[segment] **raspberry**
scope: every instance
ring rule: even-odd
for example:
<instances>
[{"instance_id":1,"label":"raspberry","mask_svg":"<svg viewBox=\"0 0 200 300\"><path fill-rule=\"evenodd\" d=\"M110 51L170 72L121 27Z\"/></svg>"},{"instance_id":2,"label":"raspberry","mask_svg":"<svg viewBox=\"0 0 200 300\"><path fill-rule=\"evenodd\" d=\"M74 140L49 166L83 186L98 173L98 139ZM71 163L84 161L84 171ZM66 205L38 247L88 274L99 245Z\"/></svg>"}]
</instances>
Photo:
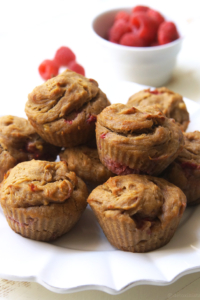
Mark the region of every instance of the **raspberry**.
<instances>
[{"instance_id":1,"label":"raspberry","mask_svg":"<svg viewBox=\"0 0 200 300\"><path fill-rule=\"evenodd\" d=\"M127 22L128 22L130 18L130 16L127 12L123 11L119 11L116 15L115 17L115 21L120 20L118 19L122 19Z\"/></svg>"},{"instance_id":2,"label":"raspberry","mask_svg":"<svg viewBox=\"0 0 200 300\"><path fill-rule=\"evenodd\" d=\"M148 89L147 91L152 94L159 95L157 94L161 94L163 93L157 90L158 89L152 90Z\"/></svg>"},{"instance_id":3,"label":"raspberry","mask_svg":"<svg viewBox=\"0 0 200 300\"><path fill-rule=\"evenodd\" d=\"M165 20L164 18L158 11L151 9L150 9L147 11L147 15L151 17L156 23L158 27L162 22L166 21Z\"/></svg>"},{"instance_id":4,"label":"raspberry","mask_svg":"<svg viewBox=\"0 0 200 300\"><path fill-rule=\"evenodd\" d=\"M97 118L95 115L89 115L89 116L87 120L88 125L89 124L94 123L96 122Z\"/></svg>"},{"instance_id":5,"label":"raspberry","mask_svg":"<svg viewBox=\"0 0 200 300\"><path fill-rule=\"evenodd\" d=\"M44 80L47 80L53 77L58 75L59 66L58 68L58 66L54 61L50 60L45 60L39 65L38 69L39 73Z\"/></svg>"},{"instance_id":6,"label":"raspberry","mask_svg":"<svg viewBox=\"0 0 200 300\"><path fill-rule=\"evenodd\" d=\"M109 32L109 41L113 42L114 43L119 43L119 41L123 34L131 31L131 28L127 22L122 19L120 19L115 22L114 23Z\"/></svg>"},{"instance_id":7,"label":"raspberry","mask_svg":"<svg viewBox=\"0 0 200 300\"><path fill-rule=\"evenodd\" d=\"M131 32L132 33L125 33L120 40L120 44L123 45L127 46L140 47L145 47L146 45L144 40L138 36Z\"/></svg>"},{"instance_id":8,"label":"raspberry","mask_svg":"<svg viewBox=\"0 0 200 300\"><path fill-rule=\"evenodd\" d=\"M83 67L75 61L73 61L68 64L68 69L69 69L84 76L85 76L85 71Z\"/></svg>"},{"instance_id":9,"label":"raspberry","mask_svg":"<svg viewBox=\"0 0 200 300\"><path fill-rule=\"evenodd\" d=\"M150 8L146 6L142 6L138 5L139 6L135 6L132 10L132 13L143 12L147 12L149 9Z\"/></svg>"},{"instance_id":10,"label":"raspberry","mask_svg":"<svg viewBox=\"0 0 200 300\"><path fill-rule=\"evenodd\" d=\"M158 41L155 41L151 43L150 46L159 46L160 45Z\"/></svg>"},{"instance_id":11,"label":"raspberry","mask_svg":"<svg viewBox=\"0 0 200 300\"><path fill-rule=\"evenodd\" d=\"M157 29L157 25L154 20L145 13L143 12L139 13L138 13L131 16L130 22L133 26L133 32L137 34L138 36L146 41L146 43L150 43L152 42L156 39Z\"/></svg>"},{"instance_id":12,"label":"raspberry","mask_svg":"<svg viewBox=\"0 0 200 300\"><path fill-rule=\"evenodd\" d=\"M75 60L76 58L75 54L74 54L70 48L63 46L61 47L57 50L55 55L54 60L59 67L64 66L68 66L68 65L70 62Z\"/></svg>"},{"instance_id":13,"label":"raspberry","mask_svg":"<svg viewBox=\"0 0 200 300\"><path fill-rule=\"evenodd\" d=\"M163 45L171 42L179 38L179 35L176 27L174 23L172 22L166 21L161 24L158 29L158 41L160 45Z\"/></svg>"}]
</instances>

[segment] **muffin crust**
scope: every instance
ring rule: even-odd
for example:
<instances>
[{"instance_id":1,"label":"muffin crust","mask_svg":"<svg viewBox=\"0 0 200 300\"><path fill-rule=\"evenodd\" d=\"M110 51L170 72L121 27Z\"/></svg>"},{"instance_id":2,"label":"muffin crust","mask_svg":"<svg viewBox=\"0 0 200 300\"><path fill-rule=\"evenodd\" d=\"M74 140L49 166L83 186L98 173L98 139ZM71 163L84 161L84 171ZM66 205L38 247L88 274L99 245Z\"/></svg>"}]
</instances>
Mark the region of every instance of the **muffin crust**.
<instances>
[{"instance_id":1,"label":"muffin crust","mask_svg":"<svg viewBox=\"0 0 200 300\"><path fill-rule=\"evenodd\" d=\"M105 94L100 90L96 81L92 79L88 79L81 75L66 69L66 71L47 81L43 84L35 88L28 96L28 100L26 104L25 111L32 125L41 137L50 143L62 147L70 147L86 143L86 142L95 137L95 127L96 117L104 108L110 104Z\"/></svg>"},{"instance_id":2,"label":"muffin crust","mask_svg":"<svg viewBox=\"0 0 200 300\"><path fill-rule=\"evenodd\" d=\"M161 87L154 90L148 89L146 89L135 94L130 97L127 104L128 105L136 107L141 106L153 105L157 105L164 114L166 117L175 119L175 120L179 125L184 132L187 128L189 123L189 114L187 110L186 106L181 95L170 90L165 87Z\"/></svg>"},{"instance_id":3,"label":"muffin crust","mask_svg":"<svg viewBox=\"0 0 200 300\"><path fill-rule=\"evenodd\" d=\"M163 176L165 179L179 187L185 194L187 198L187 204L190 205L200 204L200 132L198 131L192 132L184 133L185 145L183 150L175 160L168 168L164 171Z\"/></svg>"},{"instance_id":4,"label":"muffin crust","mask_svg":"<svg viewBox=\"0 0 200 300\"><path fill-rule=\"evenodd\" d=\"M184 143L183 135L181 130L174 120L166 118L157 107L152 106L139 108L129 107L122 104L113 104L102 111L97 120L96 131L97 144L99 156L101 161L109 170L118 175L129 174L134 173L139 174L158 175L175 159L182 150Z\"/></svg>"},{"instance_id":5,"label":"muffin crust","mask_svg":"<svg viewBox=\"0 0 200 300\"><path fill-rule=\"evenodd\" d=\"M147 252L158 248L169 242L175 231L186 206L186 198L182 191L177 187L162 179L150 176L132 174L130 175L119 176L110 178L107 182L93 190L88 198L88 202L93 210L105 234L112 245L122 250L134 252Z\"/></svg>"},{"instance_id":6,"label":"muffin crust","mask_svg":"<svg viewBox=\"0 0 200 300\"><path fill-rule=\"evenodd\" d=\"M2 181L6 172L11 168L15 166L17 162L16 161L2 145L0 143L0 182Z\"/></svg>"},{"instance_id":7,"label":"muffin crust","mask_svg":"<svg viewBox=\"0 0 200 300\"><path fill-rule=\"evenodd\" d=\"M31 125L26 119L15 116L8 115L6 116L0 117L0 142L7 150L11 156L15 159L17 163L34 159L54 161L56 158L60 150L60 148L53 146L46 142L39 136L35 130Z\"/></svg>"},{"instance_id":8,"label":"muffin crust","mask_svg":"<svg viewBox=\"0 0 200 300\"><path fill-rule=\"evenodd\" d=\"M87 194L88 195L86 186L82 180L76 176L74 172L69 172L65 162L53 162L39 161L31 160L33 161L20 163L12 169L8 171L1 185L0 196L2 208L10 227L16 232L26 237L37 240L48 241L56 238L69 231L79 219L86 207Z\"/></svg>"},{"instance_id":9,"label":"muffin crust","mask_svg":"<svg viewBox=\"0 0 200 300\"><path fill-rule=\"evenodd\" d=\"M67 164L70 171L74 171L78 176L86 182L88 183L97 184L95 185L101 184L108 180L112 175L113 177L113 173L106 168L100 161L98 154L98 152L96 148L92 148L85 145L85 146L74 147L72 148L67 148L64 150L59 154L61 161L66 161Z\"/></svg>"}]
</instances>

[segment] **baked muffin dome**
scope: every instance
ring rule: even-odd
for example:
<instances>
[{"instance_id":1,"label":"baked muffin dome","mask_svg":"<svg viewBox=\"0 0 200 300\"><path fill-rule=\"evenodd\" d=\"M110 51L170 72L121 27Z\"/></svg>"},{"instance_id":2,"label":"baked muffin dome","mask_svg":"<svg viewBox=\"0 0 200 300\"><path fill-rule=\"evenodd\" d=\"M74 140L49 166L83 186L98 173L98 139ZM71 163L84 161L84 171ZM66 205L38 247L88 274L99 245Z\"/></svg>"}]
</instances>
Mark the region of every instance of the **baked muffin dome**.
<instances>
[{"instance_id":1,"label":"baked muffin dome","mask_svg":"<svg viewBox=\"0 0 200 300\"><path fill-rule=\"evenodd\" d=\"M56 158L60 150L60 148L50 144L45 141L39 136L35 130L31 125L26 119L15 116L8 115L6 116L0 117L0 142L9 153L16 161L16 163L29 160L36 159L52 161L56 160Z\"/></svg>"},{"instance_id":2,"label":"baked muffin dome","mask_svg":"<svg viewBox=\"0 0 200 300\"><path fill-rule=\"evenodd\" d=\"M175 119L175 120L179 125L184 132L187 128L189 123L189 114L187 110L186 106L181 95L170 90L165 87L161 87L153 90L149 89L147 89L143 90L131 96L128 101L127 105L136 107L140 106L157 105L160 109L165 115L166 117Z\"/></svg>"},{"instance_id":3,"label":"baked muffin dome","mask_svg":"<svg viewBox=\"0 0 200 300\"><path fill-rule=\"evenodd\" d=\"M183 192L177 187L163 179L150 176L132 174L123 176L111 177L107 182L93 190L87 200L95 214L107 238L112 245L121 250L133 252L147 252L158 248L168 243L174 234L184 211L186 206L186 198Z\"/></svg>"},{"instance_id":4,"label":"baked muffin dome","mask_svg":"<svg viewBox=\"0 0 200 300\"><path fill-rule=\"evenodd\" d=\"M52 162L31 160L33 161L20 163L12 169L8 171L1 185L0 194L0 199L2 208L9 225L14 231L25 237L36 240L47 241L53 240L67 232L76 224L86 207L88 193L85 183L72 172L69 172L65 162Z\"/></svg>"},{"instance_id":5,"label":"baked muffin dome","mask_svg":"<svg viewBox=\"0 0 200 300\"><path fill-rule=\"evenodd\" d=\"M178 156L172 164L164 171L163 175L165 179L179 187L185 194L187 198L187 204L190 205L200 204L200 132L198 131L192 132L184 133L185 144L183 150Z\"/></svg>"},{"instance_id":6,"label":"baked muffin dome","mask_svg":"<svg viewBox=\"0 0 200 300\"><path fill-rule=\"evenodd\" d=\"M182 131L172 118L168 120L158 108L153 106L136 108L126 106L122 104L113 104L102 111L97 118L96 131L97 146L100 160L109 170L118 175L133 174L139 174L158 175L175 159L183 148L184 142Z\"/></svg>"},{"instance_id":7,"label":"baked muffin dome","mask_svg":"<svg viewBox=\"0 0 200 300\"><path fill-rule=\"evenodd\" d=\"M6 172L11 168L15 166L17 162L16 163L16 159L13 158L9 153L1 144L0 142L0 182L2 181Z\"/></svg>"},{"instance_id":8,"label":"baked muffin dome","mask_svg":"<svg viewBox=\"0 0 200 300\"><path fill-rule=\"evenodd\" d=\"M70 147L86 143L86 142L95 137L95 127L96 117L104 108L110 104L105 94L100 90L96 81L92 79L88 79L81 75L66 69L66 71L47 81L40 86L36 87L28 96L28 100L26 104L25 111L31 124L42 138L48 142L57 146L64 147Z\"/></svg>"},{"instance_id":9,"label":"baked muffin dome","mask_svg":"<svg viewBox=\"0 0 200 300\"><path fill-rule=\"evenodd\" d=\"M111 176L115 175L105 167L101 162L99 158L97 149L85 145L83 146L74 147L70 148L67 148L64 150L59 154L61 161L66 161L69 170L74 172L82 179L88 184L97 185L101 184L108 180Z\"/></svg>"}]
</instances>

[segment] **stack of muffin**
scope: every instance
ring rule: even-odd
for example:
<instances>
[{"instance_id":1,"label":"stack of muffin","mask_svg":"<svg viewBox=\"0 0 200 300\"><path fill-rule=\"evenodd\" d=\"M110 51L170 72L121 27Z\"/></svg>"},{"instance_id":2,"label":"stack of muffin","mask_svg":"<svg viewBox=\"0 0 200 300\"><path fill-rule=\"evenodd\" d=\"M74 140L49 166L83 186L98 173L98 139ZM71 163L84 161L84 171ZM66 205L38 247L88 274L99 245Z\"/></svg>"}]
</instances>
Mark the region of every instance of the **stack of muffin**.
<instances>
[{"instance_id":1,"label":"stack of muffin","mask_svg":"<svg viewBox=\"0 0 200 300\"><path fill-rule=\"evenodd\" d=\"M78 220L86 207L88 201L110 243L119 249L134 252L144 252L159 248L169 242L173 235L185 210L186 204L198 204L200 197L198 187L200 163L200 132L184 133L189 123L188 112L181 96L165 88L160 88L152 91L148 89L132 96L126 105L120 104L111 105L106 96L99 88L96 81L68 70L37 87L29 94L25 109L29 122L20 118L7 116L0 119L0 151L1 169L0 176L8 170L3 179L0 192L1 204L8 223L13 230L28 238L45 241L49 241L58 237L70 230ZM53 162L58 153L61 161ZM87 187L91 193L88 198Z\"/></svg>"}]
</instances>

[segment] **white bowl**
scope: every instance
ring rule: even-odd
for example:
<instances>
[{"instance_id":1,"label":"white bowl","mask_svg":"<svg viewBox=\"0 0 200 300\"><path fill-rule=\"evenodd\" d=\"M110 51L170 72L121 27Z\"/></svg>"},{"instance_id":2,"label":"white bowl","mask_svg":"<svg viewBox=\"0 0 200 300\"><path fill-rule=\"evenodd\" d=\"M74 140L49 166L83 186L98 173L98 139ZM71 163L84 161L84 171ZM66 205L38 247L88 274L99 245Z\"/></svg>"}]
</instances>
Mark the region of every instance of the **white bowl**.
<instances>
[{"instance_id":1,"label":"white bowl","mask_svg":"<svg viewBox=\"0 0 200 300\"><path fill-rule=\"evenodd\" d=\"M92 21L92 29L93 35L100 48L101 57L109 63L109 68L112 68L112 72L115 74L117 79L132 81L142 84L152 86L162 86L169 81L176 62L177 55L181 48L183 37L178 25L177 28L181 37L178 39L166 45L150 47L132 47L115 44L105 39L108 29L112 26L116 13L122 10L130 12L131 9L127 8L122 8L118 9L114 9L103 12L94 17Z\"/></svg>"}]
</instances>

